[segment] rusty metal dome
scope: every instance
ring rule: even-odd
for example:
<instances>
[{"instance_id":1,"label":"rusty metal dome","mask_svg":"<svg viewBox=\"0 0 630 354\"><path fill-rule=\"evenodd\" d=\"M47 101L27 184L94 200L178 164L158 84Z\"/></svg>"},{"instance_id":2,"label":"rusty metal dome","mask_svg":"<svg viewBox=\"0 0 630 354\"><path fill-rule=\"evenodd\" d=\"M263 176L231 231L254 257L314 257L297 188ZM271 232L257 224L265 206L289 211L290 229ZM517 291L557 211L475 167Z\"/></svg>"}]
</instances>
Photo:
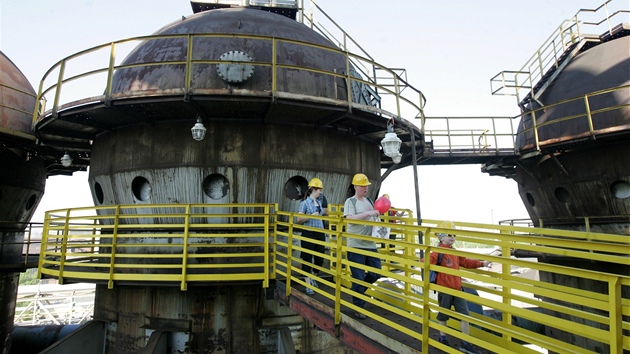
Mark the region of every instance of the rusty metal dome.
<instances>
[{"instance_id":1,"label":"rusty metal dome","mask_svg":"<svg viewBox=\"0 0 630 354\"><path fill-rule=\"evenodd\" d=\"M35 100L36 94L33 88L21 71L17 67L4 53L0 52L0 103L0 128L27 134L31 134L32 130L31 125L33 117L33 111L35 107Z\"/></svg>"},{"instance_id":2,"label":"rusty metal dome","mask_svg":"<svg viewBox=\"0 0 630 354\"><path fill-rule=\"evenodd\" d=\"M401 118L406 106L413 116L419 116L424 103L423 95L413 88L404 91L416 96L409 100L382 83L377 87L373 72L378 70L394 77L397 73L360 56L339 48L323 35L301 23L281 15L257 9L235 7L201 12L171 23L149 36L128 39L90 49L98 51L107 47L109 62L96 64L94 69L71 79L77 83L95 73L104 74L95 80L106 78L101 95L88 95L54 105L38 117L36 127L39 139L48 146L56 148L53 156L60 155L68 149L78 157L72 167L84 168L89 164L93 143L102 134L141 123L179 122L190 134L190 127L198 120L209 126L220 123L265 124L332 132L363 141L378 150L389 120L396 120L396 132L401 140L402 161L397 164L381 153L381 167L396 169L410 165L413 160L412 149L420 149L423 141L419 127ZM138 43L120 63L116 58L119 46ZM65 76L46 92L51 96L64 90L60 87L71 81ZM391 106L381 107L381 95L394 102ZM69 57L57 63L58 67L74 59Z\"/></svg>"},{"instance_id":3,"label":"rusty metal dome","mask_svg":"<svg viewBox=\"0 0 630 354\"><path fill-rule=\"evenodd\" d=\"M630 36L626 36L598 45L583 52L573 59L533 105L532 109L535 113L538 138L541 145L558 145L588 139L593 135L618 135L628 131L630 120L630 74L629 70L630 66ZM531 114L524 116L519 132L528 131L517 136L517 147L521 150L527 150L535 145L535 139ZM592 118L592 129L589 120L589 110ZM538 110L541 105L545 106L545 110Z\"/></svg>"},{"instance_id":4,"label":"rusty metal dome","mask_svg":"<svg viewBox=\"0 0 630 354\"><path fill-rule=\"evenodd\" d=\"M276 90L281 92L327 98L342 99L347 98L345 90L332 75L321 74L310 70L321 70L331 72L345 72L346 64L344 55L328 49L336 48L324 37L300 23L280 15L259 10L243 8L229 8L202 12L168 25L157 31L154 35L208 34L208 36L198 36L189 41L185 36L148 40L139 45L123 62L123 66L152 62L185 63L188 51L192 51L192 60L206 60L205 64L196 61L190 75L190 89L193 93L208 94L222 90L239 90L240 95L258 95ZM163 94L169 90L187 86L184 65L170 65L133 66L119 70L113 78L112 92L114 96L137 95L138 92ZM208 116L232 115L236 112L231 104L223 109L215 104L213 108L204 112ZM276 88L272 87L272 71L268 66L248 64L243 62L270 63L274 62L284 67L277 71ZM273 47L276 46L276 58L273 58ZM274 42L275 37L283 40ZM226 65L216 62L227 61Z\"/></svg>"}]
</instances>

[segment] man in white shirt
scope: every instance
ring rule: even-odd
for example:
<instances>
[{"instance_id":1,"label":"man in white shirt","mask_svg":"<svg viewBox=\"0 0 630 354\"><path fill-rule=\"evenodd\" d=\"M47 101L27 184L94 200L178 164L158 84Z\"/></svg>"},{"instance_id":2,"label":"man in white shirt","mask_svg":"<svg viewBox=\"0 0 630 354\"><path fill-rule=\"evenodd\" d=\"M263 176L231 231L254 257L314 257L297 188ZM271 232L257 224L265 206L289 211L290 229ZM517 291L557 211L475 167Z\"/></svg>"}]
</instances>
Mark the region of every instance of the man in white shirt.
<instances>
[{"instance_id":1,"label":"man in white shirt","mask_svg":"<svg viewBox=\"0 0 630 354\"><path fill-rule=\"evenodd\" d=\"M347 219L366 220L373 220L380 215L374 207L373 203L367 196L370 183L366 175L362 174L355 174L352 181L355 191L355 195L346 200L344 206L344 215ZM376 244L373 240L354 238L349 235L347 243L348 247L354 248L366 252L374 252L374 256L348 251L347 256L349 261L374 268L381 269L381 260L377 252ZM352 277L370 284L379 279L380 275L362 267L351 266ZM357 234L372 237L372 226L348 223L347 232L353 234ZM352 283L352 290L363 295L367 289L366 286L356 283ZM357 297L353 297L353 304L361 308L365 307L365 301ZM362 312L356 312L355 317L362 319L367 318Z\"/></svg>"}]
</instances>

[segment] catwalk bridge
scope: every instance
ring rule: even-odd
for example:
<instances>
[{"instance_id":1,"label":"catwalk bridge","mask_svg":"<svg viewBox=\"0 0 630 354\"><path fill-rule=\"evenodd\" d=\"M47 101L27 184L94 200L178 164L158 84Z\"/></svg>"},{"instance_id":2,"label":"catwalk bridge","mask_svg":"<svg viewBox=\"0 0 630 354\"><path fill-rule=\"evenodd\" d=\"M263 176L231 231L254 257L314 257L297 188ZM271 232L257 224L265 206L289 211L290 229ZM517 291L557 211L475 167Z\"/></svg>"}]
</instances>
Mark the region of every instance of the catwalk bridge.
<instances>
[{"instance_id":1,"label":"catwalk bridge","mask_svg":"<svg viewBox=\"0 0 630 354\"><path fill-rule=\"evenodd\" d=\"M597 341L606 352L620 354L630 350L630 301L621 292L630 287L630 275L615 273L615 265L629 265L627 236L507 225L456 223L456 229L438 228L439 220L425 220L418 226L407 209L407 217L398 218L383 216L381 221L365 224L389 227L396 238L383 240L378 250L383 262L382 269L369 269L383 276L374 284L362 284L370 288L363 296L350 290L352 263L345 256L350 249L345 243L345 237L368 237L346 233L347 219L341 217L340 206L334 206L330 217L315 217L328 221L325 261L316 280L318 288L305 283L299 253L307 250L300 247L301 231L310 228L294 222L296 213L277 210L274 204L178 205L129 205L78 208L48 211L44 222L38 270L42 278L56 278L60 284L91 283L110 288L129 285L156 286L173 285L184 291L194 286L255 282L267 291L267 301L285 304L294 311L295 316L260 315L261 326L281 328L282 345L289 351L293 348L289 328L305 320L360 352L379 353L456 353L456 349L439 344L436 330L442 330L455 339L469 341L486 353L536 353L535 347L559 353L590 353L579 345L581 338ZM456 233L460 248L439 252L491 261L491 268L453 270L430 264L423 256L436 250L436 232ZM446 310L452 317L469 321L472 325L470 335L460 334L458 324L452 320L444 328L434 319L438 309L435 290L460 296L484 311L472 311L470 317ZM431 269L463 277L470 292L462 293L423 281ZM583 259L608 265L609 271L594 271L544 263L552 257ZM598 279L604 293L570 284L555 284L547 280L559 274L569 274L578 279ZM60 342L84 339L99 340L104 324L94 319ZM576 339L571 343L552 338L544 332L565 331ZM350 299L353 295L361 297L368 303L365 309L357 308ZM353 315L358 311L368 318L360 321ZM228 214L220 213L227 207L238 211ZM315 295L306 295L306 287L313 288ZM586 219L587 228L598 221ZM81 331L91 332L89 336L81 337ZM581 319L569 322L568 317Z\"/></svg>"}]
</instances>

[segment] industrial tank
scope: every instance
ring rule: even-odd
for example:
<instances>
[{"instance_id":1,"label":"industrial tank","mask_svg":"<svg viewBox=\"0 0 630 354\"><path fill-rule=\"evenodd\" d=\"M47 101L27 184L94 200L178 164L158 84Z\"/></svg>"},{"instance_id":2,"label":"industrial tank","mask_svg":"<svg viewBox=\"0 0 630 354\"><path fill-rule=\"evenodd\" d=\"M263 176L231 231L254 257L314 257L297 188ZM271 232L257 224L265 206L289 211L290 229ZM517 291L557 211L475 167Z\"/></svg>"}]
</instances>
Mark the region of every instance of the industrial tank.
<instances>
[{"instance_id":1,"label":"industrial tank","mask_svg":"<svg viewBox=\"0 0 630 354\"><path fill-rule=\"evenodd\" d=\"M613 36L605 34L592 43L587 42L583 50L572 58L564 68L537 98L520 103L527 109L520 123L516 143L521 155L515 167L514 179L518 184L519 194L534 224L542 227L630 235L630 159L630 129L630 38L626 29ZM579 261L566 257L541 257L540 261L561 265L572 266L603 272L628 275L630 268L596 261ZM609 292L607 284L597 280L540 272L541 280L570 287L595 289L603 295ZM585 339L578 335L547 328L548 335L598 353L609 353L608 345ZM608 313L595 310L586 304L579 310L606 315ZM623 287L623 298L630 298L630 289Z\"/></svg>"},{"instance_id":2,"label":"industrial tank","mask_svg":"<svg viewBox=\"0 0 630 354\"><path fill-rule=\"evenodd\" d=\"M29 82L18 68L4 53L0 52L0 167L0 203L0 303L4 306L0 312L0 339L2 343L3 353L10 353L11 337L19 277L19 272L24 271L22 256L22 243L24 239L24 231L44 193L46 170L44 163L34 153L35 138L32 133L31 126L36 94Z\"/></svg>"},{"instance_id":3,"label":"industrial tank","mask_svg":"<svg viewBox=\"0 0 630 354\"><path fill-rule=\"evenodd\" d=\"M630 36L625 36L598 45L577 55L549 86L537 101L532 102L532 110L538 109L541 103L546 109L535 111L539 145L546 151L540 156L523 159L516 171L519 193L533 221L545 220L545 224L566 223L569 218L588 216L598 217L630 214L630 157L627 153L630 142L627 138L630 121L630 55ZM524 117L520 126L522 133L517 134L517 146L519 150L526 151L534 146L535 138L532 126L532 113ZM614 223L604 227L604 232L625 233L623 224Z\"/></svg>"},{"instance_id":4,"label":"industrial tank","mask_svg":"<svg viewBox=\"0 0 630 354\"><path fill-rule=\"evenodd\" d=\"M295 68L306 67L332 71L346 67L344 56L323 49L288 42L276 43L278 64L288 66L277 73L276 87L272 88L272 72L268 67L239 64L195 64L189 78L181 65L133 66L148 62L183 62L190 51L194 60L212 60L272 62L273 37L278 37L331 47L329 42L304 25L280 15L248 8L233 8L200 12L163 28L153 35L185 34L211 34L189 41L185 38L169 38L145 41L133 50L121 64L129 68L117 71L112 80L112 96L120 106L125 105L126 114L111 115L117 122L117 129L100 133L93 141L89 179L96 205L171 203L278 203L281 210L296 210L302 194L292 192L304 186L306 180L316 176L325 181L329 202L342 202L352 175L358 171L368 174L378 187L380 167L378 147L369 145L364 141L332 131L320 131L310 124L322 109L297 101L290 105L268 103L268 97L274 90L302 97L346 99L345 91L334 77ZM260 283L239 285L190 287L185 293L176 288L118 286L113 289L97 286L95 318L106 319L117 324L106 344L107 351L138 348L146 336L144 325L157 330L167 326L186 338L187 350L198 353L251 353L268 351L266 340L272 330L259 330L256 325L264 292ZM169 91L186 86L189 79L189 100L172 111L169 107ZM206 136L201 142L191 138L191 127L198 117L207 130ZM173 119L147 123L153 113L173 115ZM142 102L126 104L140 96L151 104ZM220 242L215 238L206 238L207 243Z\"/></svg>"},{"instance_id":5,"label":"industrial tank","mask_svg":"<svg viewBox=\"0 0 630 354\"><path fill-rule=\"evenodd\" d=\"M389 124L396 122L398 131L414 135L421 145L419 130L401 118L380 109L380 97L349 60L348 54L312 29L285 16L258 8L232 6L183 17L143 39L120 64L115 64L101 100L85 99L55 107L38 117L36 127L42 139L54 142L72 140L83 161L89 161L89 181L95 206L137 205L149 215L155 211L149 204L221 204L216 213L229 214L232 210L231 204L254 203L277 204L279 210L296 211L312 177L322 179L328 203L342 203L352 192L351 179L356 172L365 173L371 181L371 197L375 198L379 188L383 154L379 146ZM168 332L171 351L202 353L258 353L275 351L278 328L261 328L261 318L274 312L283 315L287 308L270 309L260 282L234 281L224 283L189 285L186 291L162 284L116 284L112 286L97 284L94 319L106 324L105 352L128 352L142 350L153 333ZM126 233L136 242L154 245L165 240L149 236L141 230L120 228L118 244L124 243ZM302 351L344 350L340 344L306 340ZM404 137L402 162L392 168L408 166L413 160L408 135ZM198 237L205 244L225 242L222 237ZM129 272L148 275L152 269L134 266ZM116 261L142 263L142 259L124 260L125 247L116 250L123 259ZM224 224L231 222L226 218L209 218L203 222ZM190 136L193 129L205 129L205 136ZM108 250L106 238L101 238L100 249ZM161 224L178 221L156 217ZM121 218L118 223L134 223L133 219ZM166 243L160 253L170 252ZM253 243L261 236L250 236ZM349 84L350 77L359 79Z\"/></svg>"}]
</instances>

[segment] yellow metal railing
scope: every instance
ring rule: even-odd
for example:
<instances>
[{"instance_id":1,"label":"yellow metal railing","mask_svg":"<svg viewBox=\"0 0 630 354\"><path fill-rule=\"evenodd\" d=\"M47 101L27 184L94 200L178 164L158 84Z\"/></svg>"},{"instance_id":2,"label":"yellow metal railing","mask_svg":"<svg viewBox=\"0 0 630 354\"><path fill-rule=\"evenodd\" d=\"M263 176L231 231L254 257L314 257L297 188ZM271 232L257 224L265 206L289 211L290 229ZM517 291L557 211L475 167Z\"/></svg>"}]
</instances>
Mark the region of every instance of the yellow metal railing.
<instances>
[{"instance_id":1,"label":"yellow metal railing","mask_svg":"<svg viewBox=\"0 0 630 354\"><path fill-rule=\"evenodd\" d=\"M630 85L624 85L587 94L544 106L524 113L516 118L520 118L520 128L515 139L521 139L520 146L521 152L529 150L537 150L546 145L556 145L583 139L595 140L597 136L602 135L616 134L630 129L630 125L624 124L622 118L630 112ZM556 117L550 120L547 115L555 111L573 112L571 115ZM604 119L598 118L604 114L609 114L613 112L618 117L613 119ZM618 105L602 105L597 102L618 102ZM564 132L561 136L558 132ZM556 133L546 133L552 131Z\"/></svg>"},{"instance_id":2,"label":"yellow metal railing","mask_svg":"<svg viewBox=\"0 0 630 354\"><path fill-rule=\"evenodd\" d=\"M214 33L210 34L182 34L145 36L126 39L90 48L60 60L45 73L39 85L37 106L33 114L34 125L45 116L56 116L58 112L68 107L99 102L109 103L111 99L145 96L167 95L216 94L217 90L224 90L223 84L209 80L194 80L193 72L204 67L211 68L217 65L241 64L251 66L258 70L271 71L271 79L268 85L261 83L253 90L237 90L239 95L262 95L268 97L279 97L283 96L346 105L350 108L357 108L377 113L385 118L409 116L416 118L423 117L422 111L426 100L421 92L412 87L398 76L398 72L380 65L369 58L354 54L342 49L293 40L263 36ZM171 80L171 87L139 87L131 92L114 92L112 87L114 75L127 69L142 67L148 68L156 66L169 67L183 72L182 80ZM224 39L235 40L242 39L257 43L271 52L270 60L247 61L204 59L204 46L195 43ZM310 92L283 92L278 83L278 72L298 70L320 75L331 82L331 87L337 87L337 80L345 80L347 89L320 96ZM136 45L160 40L179 41L188 49L176 60L122 64L123 57ZM285 63L279 48L288 45L334 54L345 59L346 66L345 73L338 72L336 68L324 69L311 66L297 66ZM351 86L365 87L379 96L381 104L377 106L358 104ZM360 78L352 74L349 68L360 65L368 68ZM50 110L40 107L47 102L53 102ZM387 111L380 107L392 107Z\"/></svg>"},{"instance_id":3,"label":"yellow metal railing","mask_svg":"<svg viewBox=\"0 0 630 354\"><path fill-rule=\"evenodd\" d=\"M425 117L423 130L427 144L428 153L433 155L484 154L498 155L502 154L513 155L517 154L515 136L515 117Z\"/></svg>"},{"instance_id":4,"label":"yellow metal railing","mask_svg":"<svg viewBox=\"0 0 630 354\"><path fill-rule=\"evenodd\" d=\"M595 140L598 136L617 134L630 130L630 125L622 124L621 118L610 119L610 116L622 117L630 113L630 85L624 85L579 96L527 111L515 117L425 117L423 129L427 148L425 153L436 157L468 154L481 155L485 154L504 155L516 155L539 150L547 146L569 143L586 139ZM555 116L550 120L548 115L558 111L571 112L564 116ZM562 136L546 132L563 132ZM613 106L609 102L619 102ZM608 102L605 106L600 102Z\"/></svg>"},{"instance_id":5,"label":"yellow metal railing","mask_svg":"<svg viewBox=\"0 0 630 354\"><path fill-rule=\"evenodd\" d=\"M331 250L324 257L328 263L335 266L318 268L321 275L315 278L321 288L313 288L302 279L307 275L300 268L301 258L292 256L292 251L308 252L299 246L299 231L308 228L292 222L296 213L278 212L288 222L279 222L287 231L278 233L277 271L279 276L287 276L287 296L293 286L307 287L335 302L335 317L338 324L341 319L341 308L363 311L347 300L347 296L357 296L376 307L418 323L423 328L436 328L494 352L509 353L536 353L520 342L538 346L559 353L590 353L588 349L552 338L528 328L519 327L513 319L530 321L610 346L610 353L619 353L630 348L630 338L625 331L629 330L630 299L622 297L621 287L630 286L630 275L606 273L538 262L534 259L513 259L511 255L525 250L542 258L569 257L577 261L602 262L628 267L630 262L627 250L630 246L627 236L481 224L459 223L456 230L437 228L438 220L424 220L422 226L407 224L387 224L402 237L382 243L394 245L394 253L381 247L380 256L384 263L381 270L362 267L382 274L389 281L372 284L361 283L370 289L366 295L355 294L349 287L353 280L348 269L354 265L345 258L348 251L364 253L364 251L348 248L343 241L345 237L370 238L337 231L330 234L330 240L324 244ZM428 259L419 262L419 253L436 251L436 232L456 233L458 242L487 248L485 254L477 254L464 251L439 249L442 253L488 260L500 265L497 269L462 269L458 271L428 264ZM469 317L440 309L432 295L432 289L466 298L469 302L504 313L501 320L473 314ZM431 269L464 277L469 281L464 285L478 292L479 297L421 281ZM421 335L376 311L364 314L422 342L422 351L427 353L429 345L444 350L449 349L427 336L429 331L423 330ZM572 286L521 276L514 269L544 274L546 279L557 277L570 277L576 281L597 279L605 293L590 289L578 289ZM436 311L443 311L455 318L467 320L474 325L470 336L465 336L451 328L445 328L433 321ZM328 220L335 230L343 230L350 220L335 218L322 218ZM429 236L422 245L418 244L418 232ZM376 222L363 222L375 226L383 224ZM324 292L323 287L334 290ZM392 287L392 280L399 285Z\"/></svg>"},{"instance_id":6,"label":"yellow metal railing","mask_svg":"<svg viewBox=\"0 0 630 354\"><path fill-rule=\"evenodd\" d=\"M0 135L4 135L12 137L34 141L36 140L35 136L19 130L13 129L12 128L17 127L17 122L27 122L27 120L17 119L11 114L9 113L10 119L5 122L9 125L0 126ZM32 108L32 106L28 107L18 107L20 102L27 102L29 99L21 99L18 100L6 99L0 102L0 111L5 109L11 111L16 112L17 116L22 116L22 118L27 119L34 113L31 111L25 111L24 108ZM33 94L16 87L0 83L0 90L7 90L17 97L23 96L28 97L34 100L36 96Z\"/></svg>"},{"instance_id":7,"label":"yellow metal railing","mask_svg":"<svg viewBox=\"0 0 630 354\"><path fill-rule=\"evenodd\" d=\"M4 237L0 238L0 252L3 258L0 264L0 269L9 270L24 270L36 266L39 258L39 250L41 242L41 235L42 223L21 223L0 221L0 232L7 233ZM7 234L13 236L8 238Z\"/></svg>"},{"instance_id":8,"label":"yellow metal railing","mask_svg":"<svg viewBox=\"0 0 630 354\"><path fill-rule=\"evenodd\" d=\"M341 205L330 205L330 217L300 216L325 220L329 222L326 241L308 241L326 246L325 261L315 279L321 287L315 288L305 282L300 252L310 252L300 246L302 230L318 230L294 222L297 213L275 210L275 205L259 204L200 205L141 205L83 208L49 211L46 216L39 270L41 275L73 280L105 282L112 287L119 281L177 283L185 291L189 282L260 281L265 288L271 279L285 279L287 295L295 288L310 287L320 295L334 301L336 325L343 321L342 310L363 311L347 299L355 295L381 310L364 314L422 342L422 352L428 352L428 347L450 350L429 336L428 328L440 330L490 351L505 353L537 353L527 345L533 345L560 353L590 353L595 351L559 339L518 324L528 321L593 342L613 353L630 350L630 299L622 294L630 287L630 276L622 271L630 266L630 237L621 235L525 227L468 223L455 223L456 229L439 228L439 220L423 220L423 225L416 225L410 212L404 216L383 216L381 221L351 221L374 226L387 226L397 238L377 240L382 269L363 268L381 274L383 278L374 284L362 283L370 289L364 296L349 289L353 280L348 269L356 265L346 259L347 251L366 253L346 246L345 237L373 239L369 236L349 234L344 231L350 220L341 217ZM452 269L430 264L428 258L419 255L438 251L436 235L439 231L457 235L458 249L438 248L441 253L491 261L495 265L487 269ZM500 319L475 313L467 316L439 308L433 290L462 297L471 303L503 314ZM423 281L431 269L463 277L467 288L476 291L478 295L457 291ZM435 321L435 314L440 310L457 319L472 323L470 335L460 334L454 321L444 327ZM393 315L416 323L426 329L419 333L393 320ZM581 269L579 264L599 263L608 265L605 271ZM564 265L538 261L553 258L574 260ZM530 253L532 258L514 259L513 254ZM583 281L590 282L588 287L575 286ZM537 276L522 276L523 271Z\"/></svg>"},{"instance_id":9,"label":"yellow metal railing","mask_svg":"<svg viewBox=\"0 0 630 354\"><path fill-rule=\"evenodd\" d=\"M128 205L54 210L46 213L40 256L39 274L57 277L62 284L65 278L106 282L111 289L116 281L179 282L182 290L186 290L188 282L235 281L261 281L264 287L268 287L270 279L275 277L273 259L275 205L267 204L188 204L172 205Z\"/></svg>"},{"instance_id":10,"label":"yellow metal railing","mask_svg":"<svg viewBox=\"0 0 630 354\"><path fill-rule=\"evenodd\" d=\"M0 102L0 107L4 108L24 114L26 116L30 115L32 112L23 110L28 107L15 107L16 102L12 100L8 100L8 102ZM4 90L5 89L14 92L15 95L21 95L31 97L33 100L36 96L30 92L25 91L19 88L14 87L6 84L0 83L0 88Z\"/></svg>"}]
</instances>

